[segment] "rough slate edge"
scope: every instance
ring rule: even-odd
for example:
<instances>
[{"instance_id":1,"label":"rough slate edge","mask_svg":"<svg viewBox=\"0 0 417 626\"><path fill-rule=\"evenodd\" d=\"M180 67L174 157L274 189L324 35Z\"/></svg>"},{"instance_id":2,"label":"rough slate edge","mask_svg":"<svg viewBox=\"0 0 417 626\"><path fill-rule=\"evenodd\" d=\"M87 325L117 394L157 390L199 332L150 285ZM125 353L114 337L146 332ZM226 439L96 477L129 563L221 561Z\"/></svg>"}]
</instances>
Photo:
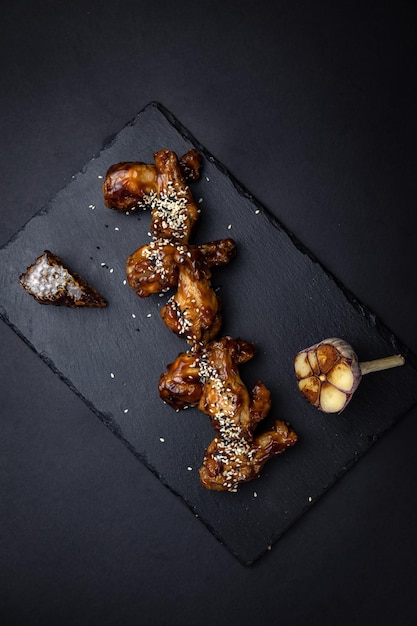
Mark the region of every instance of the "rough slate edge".
<instances>
[{"instance_id":1,"label":"rough slate edge","mask_svg":"<svg viewBox=\"0 0 417 626\"><path fill-rule=\"evenodd\" d=\"M151 102L145 107L130 121L124 127L134 126L138 118L146 109L151 108L158 110L183 138L192 144L224 175L230 180L237 192L262 211L273 227L284 232L299 251L304 254L324 272L343 294L347 300L376 330L393 349L405 355L410 365L417 370L417 358L389 329L334 276L317 260L315 256L230 173L227 168L202 146L196 138L162 105L156 102ZM48 366L101 420L156 477L173 493L178 497L195 513L195 506L183 495L178 493L164 478L122 435L119 427L110 416L101 411L97 410L94 406L54 364L48 357L38 351L10 320L0 310L0 316L12 329ZM356 454L333 478L331 482L323 487L321 493L315 495L315 502L327 492L329 488L339 480L379 438L412 408L415 404L406 411L398 416L384 429L374 436L367 449ZM218 532L200 515L199 518L218 540L244 565L251 565L267 552L268 547L251 560L245 560L229 546L224 543ZM271 537L271 546L310 509L311 504L307 504L300 512L285 528ZM86 163L80 173L84 173L90 162L113 144L119 132L104 143L102 149ZM47 213L61 189L49 202L48 204L28 220ZM26 224L1 248L3 249L13 242L25 228Z\"/></svg>"}]
</instances>

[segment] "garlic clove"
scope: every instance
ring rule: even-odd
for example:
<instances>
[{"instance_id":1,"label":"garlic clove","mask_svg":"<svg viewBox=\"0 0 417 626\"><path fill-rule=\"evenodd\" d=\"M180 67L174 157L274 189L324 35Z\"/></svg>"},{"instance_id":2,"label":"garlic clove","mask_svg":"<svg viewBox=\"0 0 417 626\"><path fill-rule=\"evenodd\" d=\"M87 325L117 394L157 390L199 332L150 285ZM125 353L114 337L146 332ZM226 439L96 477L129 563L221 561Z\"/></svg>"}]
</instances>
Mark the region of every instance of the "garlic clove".
<instances>
[{"instance_id":1,"label":"garlic clove","mask_svg":"<svg viewBox=\"0 0 417 626\"><path fill-rule=\"evenodd\" d=\"M326 374L340 359L340 354L336 347L332 345L327 343L318 344L315 350L317 357L318 364L319 368L319 373L323 373Z\"/></svg>"},{"instance_id":2,"label":"garlic clove","mask_svg":"<svg viewBox=\"0 0 417 626\"><path fill-rule=\"evenodd\" d=\"M320 393L320 409L325 413L340 413L345 407L349 400L349 397L342 391L333 385L325 381L321 386Z\"/></svg>"},{"instance_id":3,"label":"garlic clove","mask_svg":"<svg viewBox=\"0 0 417 626\"><path fill-rule=\"evenodd\" d=\"M319 406L320 398L321 382L317 377L313 376L309 376L309 377L301 379L298 384L301 392L308 401L315 406Z\"/></svg>"},{"instance_id":4,"label":"garlic clove","mask_svg":"<svg viewBox=\"0 0 417 626\"><path fill-rule=\"evenodd\" d=\"M327 381L342 391L348 392L352 392L354 388L357 384L354 373L350 364L343 360L341 360L333 366L327 373Z\"/></svg>"},{"instance_id":5,"label":"garlic clove","mask_svg":"<svg viewBox=\"0 0 417 626\"><path fill-rule=\"evenodd\" d=\"M313 373L308 357L308 352L300 352L295 358L294 365L298 378L301 379L307 378L307 377L312 375Z\"/></svg>"},{"instance_id":6,"label":"garlic clove","mask_svg":"<svg viewBox=\"0 0 417 626\"><path fill-rule=\"evenodd\" d=\"M307 353L308 360L310 364L312 371L313 374L318 375L320 372L320 367L318 361L316 352L314 349L310 349Z\"/></svg>"}]
</instances>

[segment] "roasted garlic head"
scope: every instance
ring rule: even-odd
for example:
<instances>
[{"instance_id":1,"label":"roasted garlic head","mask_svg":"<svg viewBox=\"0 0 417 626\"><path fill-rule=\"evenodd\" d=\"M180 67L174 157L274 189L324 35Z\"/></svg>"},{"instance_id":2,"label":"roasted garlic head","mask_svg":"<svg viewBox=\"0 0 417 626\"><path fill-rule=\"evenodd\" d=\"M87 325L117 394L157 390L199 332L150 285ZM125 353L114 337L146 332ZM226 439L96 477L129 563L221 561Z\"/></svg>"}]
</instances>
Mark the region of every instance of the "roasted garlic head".
<instances>
[{"instance_id":1,"label":"roasted garlic head","mask_svg":"<svg viewBox=\"0 0 417 626\"><path fill-rule=\"evenodd\" d=\"M329 338L299 352L294 359L294 366L300 392L314 406L326 413L339 413L345 409L361 381L363 375L375 371L386 369L403 365L405 361L403 355L396 355L372 361L360 363L356 354L351 345L341 338Z\"/></svg>"}]
</instances>

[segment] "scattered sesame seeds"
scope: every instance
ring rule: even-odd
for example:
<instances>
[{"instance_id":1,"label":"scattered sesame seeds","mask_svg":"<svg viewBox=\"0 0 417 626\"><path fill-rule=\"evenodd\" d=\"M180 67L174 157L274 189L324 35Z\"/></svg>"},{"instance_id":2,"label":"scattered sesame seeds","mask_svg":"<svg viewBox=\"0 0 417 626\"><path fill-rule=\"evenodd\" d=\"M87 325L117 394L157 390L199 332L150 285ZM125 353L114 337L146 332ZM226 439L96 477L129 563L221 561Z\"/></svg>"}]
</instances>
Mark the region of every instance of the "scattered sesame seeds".
<instances>
[{"instance_id":1,"label":"scattered sesame seeds","mask_svg":"<svg viewBox=\"0 0 417 626\"><path fill-rule=\"evenodd\" d=\"M115 378L115 374L112 372L111 371L110 376L113 380Z\"/></svg>"},{"instance_id":2,"label":"scattered sesame seeds","mask_svg":"<svg viewBox=\"0 0 417 626\"><path fill-rule=\"evenodd\" d=\"M192 467L190 466L188 466L187 469L188 471L192 471Z\"/></svg>"},{"instance_id":3,"label":"scattered sesame seeds","mask_svg":"<svg viewBox=\"0 0 417 626\"><path fill-rule=\"evenodd\" d=\"M123 410L123 414L124 412L125 414L129 412L129 410L130 409L126 408Z\"/></svg>"},{"instance_id":4,"label":"scattered sesame seeds","mask_svg":"<svg viewBox=\"0 0 417 626\"><path fill-rule=\"evenodd\" d=\"M258 210L255 210L255 214L259 214L260 213L260 209L256 209Z\"/></svg>"},{"instance_id":5,"label":"scattered sesame seeds","mask_svg":"<svg viewBox=\"0 0 417 626\"><path fill-rule=\"evenodd\" d=\"M204 177L207 179L205 180L209 182L210 180L208 176Z\"/></svg>"},{"instance_id":6,"label":"scattered sesame seeds","mask_svg":"<svg viewBox=\"0 0 417 626\"><path fill-rule=\"evenodd\" d=\"M133 313L131 314L132 318L136 319L134 318L136 318L136 314Z\"/></svg>"},{"instance_id":7,"label":"scattered sesame seeds","mask_svg":"<svg viewBox=\"0 0 417 626\"><path fill-rule=\"evenodd\" d=\"M165 441L166 440L162 437L159 438L160 442L164 443Z\"/></svg>"},{"instance_id":8,"label":"scattered sesame seeds","mask_svg":"<svg viewBox=\"0 0 417 626\"><path fill-rule=\"evenodd\" d=\"M226 227L230 230L232 229L232 224L230 224Z\"/></svg>"},{"instance_id":9,"label":"scattered sesame seeds","mask_svg":"<svg viewBox=\"0 0 417 626\"><path fill-rule=\"evenodd\" d=\"M102 175L98 175L97 179L98 178L99 179L103 179L104 177Z\"/></svg>"},{"instance_id":10,"label":"scattered sesame seeds","mask_svg":"<svg viewBox=\"0 0 417 626\"><path fill-rule=\"evenodd\" d=\"M256 491L253 492L253 497L256 498L257 498L257 494L258 495Z\"/></svg>"},{"instance_id":11,"label":"scattered sesame seeds","mask_svg":"<svg viewBox=\"0 0 417 626\"><path fill-rule=\"evenodd\" d=\"M150 318L152 315L152 313L148 313L147 316L147 318Z\"/></svg>"},{"instance_id":12,"label":"scattered sesame seeds","mask_svg":"<svg viewBox=\"0 0 417 626\"><path fill-rule=\"evenodd\" d=\"M110 268L109 273L113 273L114 272L114 268Z\"/></svg>"},{"instance_id":13,"label":"scattered sesame seeds","mask_svg":"<svg viewBox=\"0 0 417 626\"><path fill-rule=\"evenodd\" d=\"M126 285L127 284L127 280L125 278L123 281L123 285Z\"/></svg>"},{"instance_id":14,"label":"scattered sesame seeds","mask_svg":"<svg viewBox=\"0 0 417 626\"><path fill-rule=\"evenodd\" d=\"M105 267L106 265L105 261L104 263L103 261L100 265L102 266L100 267Z\"/></svg>"},{"instance_id":15,"label":"scattered sesame seeds","mask_svg":"<svg viewBox=\"0 0 417 626\"><path fill-rule=\"evenodd\" d=\"M312 502L312 498L310 495L308 498L309 503L310 502Z\"/></svg>"},{"instance_id":16,"label":"scattered sesame seeds","mask_svg":"<svg viewBox=\"0 0 417 626\"><path fill-rule=\"evenodd\" d=\"M116 231L119 231L121 229L118 227L114 227L115 232Z\"/></svg>"}]
</instances>

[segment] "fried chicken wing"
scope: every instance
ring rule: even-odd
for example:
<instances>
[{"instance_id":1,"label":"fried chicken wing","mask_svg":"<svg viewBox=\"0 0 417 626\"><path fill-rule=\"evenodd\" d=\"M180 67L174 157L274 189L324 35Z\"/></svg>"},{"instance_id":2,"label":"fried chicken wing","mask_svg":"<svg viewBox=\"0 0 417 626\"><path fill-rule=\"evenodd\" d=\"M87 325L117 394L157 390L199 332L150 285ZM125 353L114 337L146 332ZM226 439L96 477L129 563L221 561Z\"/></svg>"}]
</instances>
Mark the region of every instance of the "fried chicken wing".
<instances>
[{"instance_id":1,"label":"fried chicken wing","mask_svg":"<svg viewBox=\"0 0 417 626\"><path fill-rule=\"evenodd\" d=\"M280 420L276 420L274 428L254 437L254 431L259 422L263 420L269 412L271 404L270 392L262 382L258 382L250 394L241 379L236 362L230 349L233 339L227 337L217 341L213 341L207 348L203 359L200 364L200 372L204 385L198 408L209 416L216 431L216 436L207 449L202 466L199 471L201 484L207 489L219 491L236 491L240 483L249 481L258 476L265 463L274 456L283 452L297 441L297 435L289 426Z\"/></svg>"},{"instance_id":2,"label":"fried chicken wing","mask_svg":"<svg viewBox=\"0 0 417 626\"><path fill-rule=\"evenodd\" d=\"M160 376L158 387L160 397L168 404L177 410L198 405L203 391L203 384L200 378L200 358L196 353L190 352L185 352L179 354L175 360L167 366L167 371Z\"/></svg>"},{"instance_id":3,"label":"fried chicken wing","mask_svg":"<svg viewBox=\"0 0 417 626\"><path fill-rule=\"evenodd\" d=\"M153 294L164 292L177 286L179 272L176 253L180 252L182 256L189 250L197 249L196 254L202 254L204 264L209 268L226 264L234 257L236 250L235 242L231 239L218 240L199 245L186 247L180 244L174 244L167 239L152 240L149 244L142 246L128 257L126 263L126 273L129 286L135 291L139 297L147 297Z\"/></svg>"},{"instance_id":4,"label":"fried chicken wing","mask_svg":"<svg viewBox=\"0 0 417 626\"><path fill-rule=\"evenodd\" d=\"M258 422L266 416L270 408L271 401L268 389L260 381L256 384L251 396L241 379L236 356L242 348L242 342L236 345L236 341L228 336L210 343L202 354L200 366L204 386L198 409L210 416L214 428L221 433L226 428L225 434L229 438L233 432L246 439L251 437L254 429ZM255 352L253 344L244 343L245 354L252 357Z\"/></svg>"},{"instance_id":5,"label":"fried chicken wing","mask_svg":"<svg viewBox=\"0 0 417 626\"><path fill-rule=\"evenodd\" d=\"M157 170L155 164L148 164L141 162L121 162L111 166L107 171L102 187L105 206L116 210L128 212L141 206L148 204L150 195L158 193ZM185 153L178 161L180 171L185 183L193 182L199 178L201 165L201 156L194 148Z\"/></svg>"},{"instance_id":6,"label":"fried chicken wing","mask_svg":"<svg viewBox=\"0 0 417 626\"><path fill-rule=\"evenodd\" d=\"M154 154L155 163L157 174L157 195L151 203L152 210L151 225L151 230L155 239L168 239L182 243L188 243L190 236L199 216L199 210L190 190L182 175L178 158L174 151L164 149Z\"/></svg>"},{"instance_id":7,"label":"fried chicken wing","mask_svg":"<svg viewBox=\"0 0 417 626\"><path fill-rule=\"evenodd\" d=\"M184 252L177 252L176 257L179 270L177 291L168 301L162 309L161 316L168 328L179 336L185 338L189 345L203 344L207 343L217 335L221 327L222 321L220 310L220 300L213 289L210 282L211 274L210 270L204 262L204 257L197 247L191 247Z\"/></svg>"},{"instance_id":8,"label":"fried chicken wing","mask_svg":"<svg viewBox=\"0 0 417 626\"><path fill-rule=\"evenodd\" d=\"M167 366L167 371L160 376L158 388L160 396L165 402L177 410L187 407L193 407L199 404L203 391L203 376L200 372L201 357L204 361L204 351L202 357L200 352L188 351L179 354L175 360ZM231 353L233 361L236 365L244 363L252 358L255 353L255 345L239 339L234 340L227 340L227 348ZM261 415L261 401L260 394L256 394L259 399L258 403L254 402L254 411L258 411Z\"/></svg>"},{"instance_id":9,"label":"fried chicken wing","mask_svg":"<svg viewBox=\"0 0 417 626\"><path fill-rule=\"evenodd\" d=\"M209 490L218 491L237 491L239 484L252 480L258 477L265 463L273 457L282 453L289 447L295 444L297 440L297 435L284 421L277 420L273 429L268 430L249 442L244 439L236 441L226 441L220 437L216 437L208 446L202 466L199 471L201 485Z\"/></svg>"},{"instance_id":10,"label":"fried chicken wing","mask_svg":"<svg viewBox=\"0 0 417 626\"><path fill-rule=\"evenodd\" d=\"M121 211L128 212L142 206L146 206L145 199L153 192L155 193L157 188L156 181L156 169L154 165L148 164L141 162L121 162L111 166L107 171L102 187L104 200L105 205L109 208Z\"/></svg>"},{"instance_id":11,"label":"fried chicken wing","mask_svg":"<svg viewBox=\"0 0 417 626\"><path fill-rule=\"evenodd\" d=\"M142 246L131 255L128 258L126 262L126 273L129 286L141 297L147 297L153 294L163 292L176 287L178 280L178 267L175 258L178 248L175 244L165 240L153 240L148 244Z\"/></svg>"}]
</instances>

